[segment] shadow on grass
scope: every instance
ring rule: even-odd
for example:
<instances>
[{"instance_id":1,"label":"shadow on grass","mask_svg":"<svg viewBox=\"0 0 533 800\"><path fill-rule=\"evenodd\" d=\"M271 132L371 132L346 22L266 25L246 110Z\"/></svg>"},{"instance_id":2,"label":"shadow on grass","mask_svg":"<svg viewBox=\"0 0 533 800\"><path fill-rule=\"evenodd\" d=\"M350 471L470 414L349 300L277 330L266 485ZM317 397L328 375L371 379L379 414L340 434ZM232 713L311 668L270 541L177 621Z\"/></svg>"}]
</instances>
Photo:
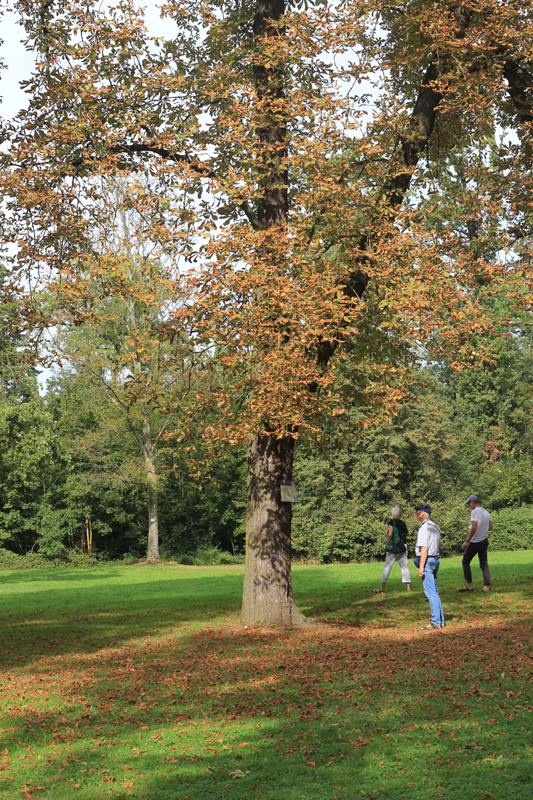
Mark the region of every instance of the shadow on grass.
<instances>
[{"instance_id":1,"label":"shadow on grass","mask_svg":"<svg viewBox=\"0 0 533 800\"><path fill-rule=\"evenodd\" d=\"M123 568L115 572L100 569L94 577L89 570L70 569L64 576L52 571L12 573L7 576L14 584L28 585L28 589L4 597L2 618L3 642L0 664L21 666L53 655L86 654L119 647L155 634L181 636L189 625L192 629L218 624L225 619L238 623L242 586L242 570L196 570L192 572L167 568L164 578L153 568L130 571ZM394 628L408 625L415 628L428 623L429 609L419 582L410 594L390 588L385 595L374 595L367 577L357 577L357 568L322 567L302 569L295 577L295 593L298 605L305 614L319 621L356 629ZM441 593L448 622L463 624L482 619L485 623L500 619L510 592L518 606L514 613L526 617L528 612L520 609L520 603L531 596L531 585L523 564L509 564L506 571L525 572L519 578L508 576L489 594L460 595L450 585L451 569L445 570L441 580Z\"/></svg>"},{"instance_id":2,"label":"shadow on grass","mask_svg":"<svg viewBox=\"0 0 533 800\"><path fill-rule=\"evenodd\" d=\"M81 653L62 675L59 662L49 662L45 691L60 693L59 708L36 708L41 677L28 671L18 676L16 701L26 707L10 707L10 733L2 735L12 759L26 757L32 747L48 754L48 764L38 772L46 797L70 797L64 783L79 784L76 795L84 800L111 796L111 790L152 800L215 797L236 800L250 795L289 800L321 796L347 798L384 789L391 800L415 797L476 798L486 790L507 800L528 798L531 765L526 727L530 708L524 654L531 640L531 625L511 622L469 629L401 637L390 631L317 630L309 632L247 631L224 628L185 633L179 638L100 654Z\"/></svg>"},{"instance_id":3,"label":"shadow on grass","mask_svg":"<svg viewBox=\"0 0 533 800\"><path fill-rule=\"evenodd\" d=\"M100 581L110 578L118 578L122 573L111 567L102 568L96 567L69 567L65 566L52 569L4 570L0 570L0 585L14 585L18 584L22 581L26 583L48 583L51 581L65 584L74 580L82 582L87 581L91 582Z\"/></svg>"}]
</instances>

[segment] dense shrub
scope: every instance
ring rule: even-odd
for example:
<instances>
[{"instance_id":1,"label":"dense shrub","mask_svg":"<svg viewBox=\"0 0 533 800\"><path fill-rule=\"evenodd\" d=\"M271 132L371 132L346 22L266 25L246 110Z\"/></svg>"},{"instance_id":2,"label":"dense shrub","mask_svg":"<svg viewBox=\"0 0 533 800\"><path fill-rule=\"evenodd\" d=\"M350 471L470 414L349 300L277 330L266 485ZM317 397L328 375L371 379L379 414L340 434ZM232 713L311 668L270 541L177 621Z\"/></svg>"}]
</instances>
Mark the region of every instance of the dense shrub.
<instances>
[{"instance_id":1,"label":"dense shrub","mask_svg":"<svg viewBox=\"0 0 533 800\"><path fill-rule=\"evenodd\" d=\"M293 545L298 559L306 558L323 563L335 561L363 561L383 558L387 530L387 523L390 517L390 506L368 507L347 499L326 510L319 508L315 514L300 510L295 513L295 534L293 538ZM432 503L432 517L442 530L441 551L443 555L459 552L469 524L469 512L465 508L463 498L455 498L451 501ZM399 499L398 503L404 510L403 518L408 528L408 551L413 552L419 526L412 503Z\"/></svg>"},{"instance_id":2,"label":"dense shrub","mask_svg":"<svg viewBox=\"0 0 533 800\"><path fill-rule=\"evenodd\" d=\"M346 499L344 503L330 504L328 508L320 507L315 514L308 506L295 512L295 532L293 543L297 559L326 563L332 561L355 561L381 559L384 555L384 546L390 507L368 508ZM490 536L490 546L492 550L533 549L533 506L523 506L519 508L505 508L491 513L494 529ZM462 496L432 503L432 517L441 529L441 552L443 556L461 553L470 522L470 512ZM408 540L409 552L413 553L419 525L411 505L403 501L404 517L409 533ZM402 500L397 503L402 506Z\"/></svg>"},{"instance_id":3,"label":"dense shrub","mask_svg":"<svg viewBox=\"0 0 533 800\"><path fill-rule=\"evenodd\" d=\"M533 506L523 506L518 508L504 508L491 514L493 525L493 531L490 535L490 545L492 550L516 550L533 548Z\"/></svg>"},{"instance_id":4,"label":"dense shrub","mask_svg":"<svg viewBox=\"0 0 533 800\"><path fill-rule=\"evenodd\" d=\"M207 547L199 548L196 551L179 556L176 561L180 564L190 566L212 566L221 565L240 564L244 563L244 555L233 555L227 552L222 551L215 547L211 546Z\"/></svg>"},{"instance_id":5,"label":"dense shrub","mask_svg":"<svg viewBox=\"0 0 533 800\"><path fill-rule=\"evenodd\" d=\"M196 561L193 555L189 554L185 554L181 556L180 556L177 560L179 564L189 566L194 566L196 565Z\"/></svg>"},{"instance_id":6,"label":"dense shrub","mask_svg":"<svg viewBox=\"0 0 533 800\"><path fill-rule=\"evenodd\" d=\"M97 557L73 551L66 551L61 558L56 558L48 557L40 553L30 553L23 555L19 555L3 548L0 548L0 569L52 569L62 567L89 567L108 563L112 563L105 559L98 559Z\"/></svg>"}]
</instances>

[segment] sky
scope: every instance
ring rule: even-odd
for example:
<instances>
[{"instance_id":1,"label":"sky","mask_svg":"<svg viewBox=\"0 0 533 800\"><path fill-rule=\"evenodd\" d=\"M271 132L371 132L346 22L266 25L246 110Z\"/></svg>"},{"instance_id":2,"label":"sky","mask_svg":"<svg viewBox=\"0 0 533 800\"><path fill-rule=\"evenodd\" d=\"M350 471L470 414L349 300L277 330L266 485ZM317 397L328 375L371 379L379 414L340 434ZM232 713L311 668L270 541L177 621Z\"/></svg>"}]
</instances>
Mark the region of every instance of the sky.
<instances>
[{"instance_id":1,"label":"sky","mask_svg":"<svg viewBox=\"0 0 533 800\"><path fill-rule=\"evenodd\" d=\"M7 119L13 117L21 107L25 105L27 101L26 96L19 86L20 81L30 77L34 62L32 55L27 52L21 41L23 37L23 28L16 24L16 16L10 11L5 11L1 21L0 33L3 43L0 47L0 54L7 69L0 71L0 97L2 97L2 103L0 107L0 115Z\"/></svg>"},{"instance_id":2,"label":"sky","mask_svg":"<svg viewBox=\"0 0 533 800\"><path fill-rule=\"evenodd\" d=\"M27 96L20 87L20 82L30 77L34 64L33 55L27 51L21 40L25 39L24 29L18 23L18 16L10 9L5 9L5 2L0 1L0 9L4 9L4 13L0 20L0 36L4 43L0 45L0 55L7 69L0 70L0 96L2 100L0 107L0 116L9 119L16 115L17 111L27 104ZM152 35L168 36L170 23L168 19L160 20L158 5L154 1L141 4L145 9L145 16L148 27Z\"/></svg>"}]
</instances>

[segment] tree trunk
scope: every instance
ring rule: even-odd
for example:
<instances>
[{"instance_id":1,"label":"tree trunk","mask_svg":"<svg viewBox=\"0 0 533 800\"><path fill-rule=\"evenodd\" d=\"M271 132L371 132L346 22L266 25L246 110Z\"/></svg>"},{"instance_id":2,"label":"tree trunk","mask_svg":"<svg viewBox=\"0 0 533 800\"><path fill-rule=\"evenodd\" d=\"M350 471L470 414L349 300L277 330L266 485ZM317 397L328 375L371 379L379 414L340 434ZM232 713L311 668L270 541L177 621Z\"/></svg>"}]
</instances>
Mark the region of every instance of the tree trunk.
<instances>
[{"instance_id":1,"label":"tree trunk","mask_svg":"<svg viewBox=\"0 0 533 800\"><path fill-rule=\"evenodd\" d=\"M160 560L159 549L158 526L158 508L157 487L155 483L155 472L151 464L152 475L148 475L149 482L148 485L148 536L147 561L153 563Z\"/></svg>"},{"instance_id":2,"label":"tree trunk","mask_svg":"<svg viewBox=\"0 0 533 800\"><path fill-rule=\"evenodd\" d=\"M148 485L148 534L147 561L151 564L160 560L159 548L158 525L158 505L157 476L153 458L154 452L149 414L145 405L143 404L142 446L144 458L145 471Z\"/></svg>"},{"instance_id":3,"label":"tree trunk","mask_svg":"<svg viewBox=\"0 0 533 800\"><path fill-rule=\"evenodd\" d=\"M304 626L312 624L297 608L293 599L291 575L291 530L292 504L281 501L280 483L292 480L294 440L288 437L280 439L257 432L249 443L246 530L246 556L241 623L248 625L260 625L264 627L289 627Z\"/></svg>"},{"instance_id":4,"label":"tree trunk","mask_svg":"<svg viewBox=\"0 0 533 800\"><path fill-rule=\"evenodd\" d=\"M85 526L86 533L86 537L87 551L89 555L92 555L92 544L93 538L92 525L90 519L86 517Z\"/></svg>"}]
</instances>

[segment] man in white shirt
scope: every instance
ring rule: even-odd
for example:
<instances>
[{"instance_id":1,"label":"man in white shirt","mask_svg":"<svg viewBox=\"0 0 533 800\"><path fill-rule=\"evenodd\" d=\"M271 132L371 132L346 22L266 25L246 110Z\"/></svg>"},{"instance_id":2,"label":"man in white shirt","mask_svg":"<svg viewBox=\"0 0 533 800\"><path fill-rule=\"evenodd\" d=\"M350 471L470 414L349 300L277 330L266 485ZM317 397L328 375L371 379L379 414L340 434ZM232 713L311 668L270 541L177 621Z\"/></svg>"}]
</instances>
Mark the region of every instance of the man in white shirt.
<instances>
[{"instance_id":1,"label":"man in white shirt","mask_svg":"<svg viewBox=\"0 0 533 800\"><path fill-rule=\"evenodd\" d=\"M471 523L467 537L462 546L465 551L462 561L464 576L466 585L458 591L463 592L474 591L470 564L475 555L478 555L480 567L483 573L484 585L482 591L488 592L491 582L487 556L488 546L488 532L493 530L490 514L480 505L477 495L471 495L465 502L471 509Z\"/></svg>"},{"instance_id":2,"label":"man in white shirt","mask_svg":"<svg viewBox=\"0 0 533 800\"><path fill-rule=\"evenodd\" d=\"M415 550L415 567L418 559L419 576L422 580L424 591L429 601L431 614L431 621L429 625L425 626L422 630L440 629L445 627L444 613L438 590L437 577L440 561L440 544L441 534L439 526L430 519L431 513L431 505L424 503L420 503L415 508L417 518L421 524L418 532Z\"/></svg>"}]
</instances>

